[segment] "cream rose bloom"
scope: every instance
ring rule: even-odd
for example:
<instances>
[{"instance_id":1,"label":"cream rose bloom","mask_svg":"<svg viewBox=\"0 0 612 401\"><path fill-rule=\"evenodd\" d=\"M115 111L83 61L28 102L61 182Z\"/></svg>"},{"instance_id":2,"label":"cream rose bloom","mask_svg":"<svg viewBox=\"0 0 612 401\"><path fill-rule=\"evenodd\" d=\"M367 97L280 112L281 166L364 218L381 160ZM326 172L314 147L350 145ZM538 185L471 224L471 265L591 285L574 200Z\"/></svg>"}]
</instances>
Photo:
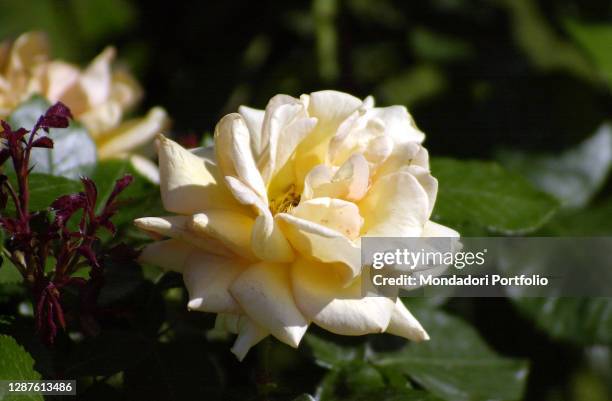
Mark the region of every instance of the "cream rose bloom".
<instances>
[{"instance_id":1,"label":"cream rose bloom","mask_svg":"<svg viewBox=\"0 0 612 401\"><path fill-rule=\"evenodd\" d=\"M238 334L232 350L240 360L260 340L269 335L296 348L311 322L338 335L354 335L385 332L417 341L429 339L427 333L399 299L361 296L360 239L365 236L459 236L455 231L429 221L436 197L437 182L429 172L427 150L420 144L425 139L404 107L374 108L372 98L362 100L341 92L321 91L295 98L283 94L272 98L264 111L245 107L221 119L214 132L214 147L189 151L161 135L158 142L161 194L164 207L175 215L164 217L149 217L136 220L136 226L161 240L146 246L141 255L142 261L182 273L189 295L188 309L218 314L217 326Z\"/></svg>"},{"instance_id":2,"label":"cream rose bloom","mask_svg":"<svg viewBox=\"0 0 612 401\"><path fill-rule=\"evenodd\" d=\"M124 70L111 68L116 53L113 47L107 48L84 69L63 61L50 59L49 44L46 36L38 32L30 32L22 35L13 42L0 42L0 118L5 119L15 108L35 94L41 95L52 103L62 101L70 108L76 119L85 125L97 146L98 154L101 159L124 156L135 149L152 141L155 135L167 127L169 120L165 111L159 107L152 108L145 117L123 121L124 114L138 102L142 95L142 90L133 77Z\"/></svg>"}]
</instances>

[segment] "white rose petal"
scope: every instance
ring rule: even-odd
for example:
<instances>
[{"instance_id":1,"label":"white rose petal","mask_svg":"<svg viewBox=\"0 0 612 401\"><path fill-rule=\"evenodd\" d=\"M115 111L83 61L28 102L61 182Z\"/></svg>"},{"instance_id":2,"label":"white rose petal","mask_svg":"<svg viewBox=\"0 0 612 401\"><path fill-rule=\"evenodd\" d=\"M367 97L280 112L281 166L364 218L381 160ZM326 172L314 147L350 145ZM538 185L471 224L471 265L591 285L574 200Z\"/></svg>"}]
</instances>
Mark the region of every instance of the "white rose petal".
<instances>
[{"instance_id":1,"label":"white rose petal","mask_svg":"<svg viewBox=\"0 0 612 401\"><path fill-rule=\"evenodd\" d=\"M308 323L295 304L290 287L290 272L288 264L261 263L251 266L237 278L231 286L230 290L246 314L255 322L269 330L271 334L280 340L293 347L297 347L306 331Z\"/></svg>"}]
</instances>

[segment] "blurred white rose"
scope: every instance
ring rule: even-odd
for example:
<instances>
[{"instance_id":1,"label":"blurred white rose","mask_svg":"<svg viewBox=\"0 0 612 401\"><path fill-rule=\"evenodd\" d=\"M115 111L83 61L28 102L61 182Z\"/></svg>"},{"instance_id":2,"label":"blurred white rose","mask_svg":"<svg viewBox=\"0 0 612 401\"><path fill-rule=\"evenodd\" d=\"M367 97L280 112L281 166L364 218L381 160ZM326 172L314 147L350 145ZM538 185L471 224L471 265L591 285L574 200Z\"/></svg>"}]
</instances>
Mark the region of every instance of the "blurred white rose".
<instances>
[{"instance_id":1,"label":"blurred white rose","mask_svg":"<svg viewBox=\"0 0 612 401\"><path fill-rule=\"evenodd\" d=\"M125 70L112 68L115 52L114 48L108 47L84 69L64 61L51 59L47 37L40 32L29 32L20 36L13 42L0 42L0 118L6 118L15 108L35 94L41 95L52 103L61 101L69 107L76 119L84 124L97 145L98 155L101 159L123 157L140 147L151 142L154 137L169 125L169 119L165 110L160 107L153 108L143 117L124 121L124 114L135 106L142 97L142 90L133 77ZM137 159L142 163L146 163L143 159Z\"/></svg>"},{"instance_id":2,"label":"blurred white rose","mask_svg":"<svg viewBox=\"0 0 612 401\"><path fill-rule=\"evenodd\" d=\"M373 99L362 100L341 92L321 91L295 98L283 94L272 98L264 111L245 107L224 117L215 128L215 147L189 151L161 135L158 144L162 202L172 216L143 218L136 221L138 227L160 240L147 246L141 256L142 261L182 273L190 298L188 306L191 310L218 313L217 326L239 334L232 350L241 360L251 347L269 334L296 348L311 323L342 336L386 332L417 341L429 339L427 333L399 299L361 296L360 238L366 236L459 236L455 231L429 221L436 197L437 181L430 175L427 150L421 145L424 137L404 107L373 108Z\"/></svg>"}]
</instances>

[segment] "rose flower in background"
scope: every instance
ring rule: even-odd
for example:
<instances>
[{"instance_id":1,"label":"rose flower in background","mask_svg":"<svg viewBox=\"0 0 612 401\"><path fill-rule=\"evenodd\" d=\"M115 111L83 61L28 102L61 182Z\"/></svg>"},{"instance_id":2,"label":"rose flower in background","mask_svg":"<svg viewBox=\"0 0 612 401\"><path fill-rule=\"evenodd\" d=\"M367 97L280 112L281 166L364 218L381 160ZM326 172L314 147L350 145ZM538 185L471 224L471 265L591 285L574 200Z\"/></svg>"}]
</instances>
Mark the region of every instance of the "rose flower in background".
<instances>
[{"instance_id":1,"label":"rose flower in background","mask_svg":"<svg viewBox=\"0 0 612 401\"><path fill-rule=\"evenodd\" d=\"M5 119L14 109L34 95L41 95L52 103L60 101L66 104L71 110L76 120L84 124L96 144L99 159L125 157L137 149L149 143L154 136L169 125L169 119L164 109L157 107L150 110L144 117L124 121L125 113L135 106L142 96L142 90L133 77L125 69L112 69L112 63L115 57L115 49L109 46L84 69L64 61L51 59L47 37L42 33L30 32L22 35L11 43L7 41L0 45L0 118ZM147 160L136 156L135 162L146 167Z\"/></svg>"},{"instance_id":2,"label":"rose flower in background","mask_svg":"<svg viewBox=\"0 0 612 401\"><path fill-rule=\"evenodd\" d=\"M239 334L231 351L242 360L250 348L269 334L296 348L311 323L342 336L386 332L417 341L429 339L427 333L399 299L361 296L360 238L366 236L410 237L429 236L457 237L458 232L429 221L437 193L437 181L430 175L427 150L421 145L424 138L403 106L375 108L371 97L362 101L348 94L332 91L321 91L295 98L283 95L272 97L265 111L244 107L220 120L215 130L214 147L189 151L163 136L159 137L160 190L164 207L175 216L138 218L135 225L160 240L145 247L140 260L182 273L190 298L188 306L191 310L217 313L217 327Z\"/></svg>"}]
</instances>

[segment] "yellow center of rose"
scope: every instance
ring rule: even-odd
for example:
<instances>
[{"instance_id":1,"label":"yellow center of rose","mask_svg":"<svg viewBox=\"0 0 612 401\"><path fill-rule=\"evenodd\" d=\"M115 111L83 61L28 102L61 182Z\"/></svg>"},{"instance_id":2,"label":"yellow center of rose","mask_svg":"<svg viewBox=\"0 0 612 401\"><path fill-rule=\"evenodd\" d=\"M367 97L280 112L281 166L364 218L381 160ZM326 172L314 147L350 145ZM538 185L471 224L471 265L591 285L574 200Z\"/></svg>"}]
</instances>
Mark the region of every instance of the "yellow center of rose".
<instances>
[{"instance_id":1,"label":"yellow center of rose","mask_svg":"<svg viewBox=\"0 0 612 401\"><path fill-rule=\"evenodd\" d=\"M297 192L295 186L291 185L287 191L273 199L269 200L269 208L272 214L275 215L279 213L283 213L291 211L295 207L299 204L301 195Z\"/></svg>"}]
</instances>

